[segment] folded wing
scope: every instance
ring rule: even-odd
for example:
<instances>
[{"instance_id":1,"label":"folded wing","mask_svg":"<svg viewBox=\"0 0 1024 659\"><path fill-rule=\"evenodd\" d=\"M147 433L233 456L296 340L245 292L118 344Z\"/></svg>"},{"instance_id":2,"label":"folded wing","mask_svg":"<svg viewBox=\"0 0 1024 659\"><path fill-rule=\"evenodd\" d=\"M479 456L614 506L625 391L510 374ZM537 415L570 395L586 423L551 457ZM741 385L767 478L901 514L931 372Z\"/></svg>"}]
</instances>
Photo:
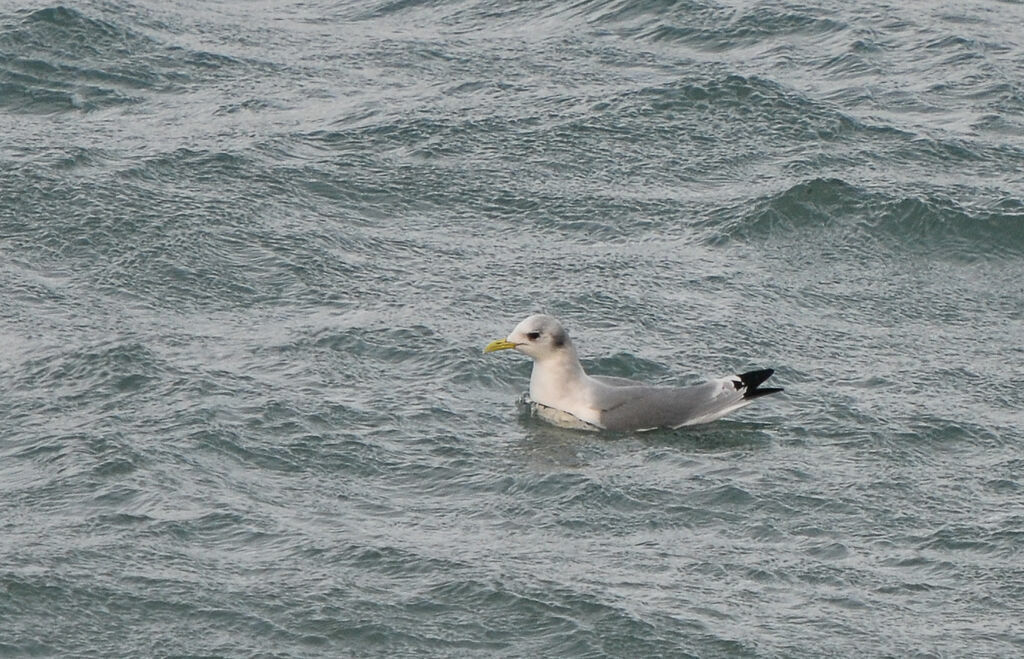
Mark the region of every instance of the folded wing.
<instances>
[{"instance_id":1,"label":"folded wing","mask_svg":"<svg viewBox=\"0 0 1024 659\"><path fill-rule=\"evenodd\" d=\"M662 427L676 428L710 422L748 404L755 398L783 390L779 388L758 388L773 372L770 368L717 379L692 387L660 387L602 382L597 397L601 425L610 430L644 430Z\"/></svg>"}]
</instances>

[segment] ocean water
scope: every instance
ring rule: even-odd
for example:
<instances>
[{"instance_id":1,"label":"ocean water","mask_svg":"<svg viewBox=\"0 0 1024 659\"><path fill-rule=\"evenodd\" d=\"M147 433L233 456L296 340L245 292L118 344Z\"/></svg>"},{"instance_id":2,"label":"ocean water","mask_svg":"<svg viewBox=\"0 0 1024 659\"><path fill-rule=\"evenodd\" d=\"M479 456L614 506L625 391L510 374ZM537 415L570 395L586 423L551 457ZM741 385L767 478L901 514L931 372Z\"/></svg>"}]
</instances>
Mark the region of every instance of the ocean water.
<instances>
[{"instance_id":1,"label":"ocean water","mask_svg":"<svg viewBox=\"0 0 1024 659\"><path fill-rule=\"evenodd\" d=\"M1021 2L952 3L610 0L516 3L491 0L328 2L0 1L0 656L14 656L1003 657L1024 655L1024 25ZM541 308L563 319L590 371L677 385L751 368L772 367L785 391L704 428L637 434L588 433L551 427L519 408L531 366L523 356L480 349Z\"/></svg>"}]
</instances>

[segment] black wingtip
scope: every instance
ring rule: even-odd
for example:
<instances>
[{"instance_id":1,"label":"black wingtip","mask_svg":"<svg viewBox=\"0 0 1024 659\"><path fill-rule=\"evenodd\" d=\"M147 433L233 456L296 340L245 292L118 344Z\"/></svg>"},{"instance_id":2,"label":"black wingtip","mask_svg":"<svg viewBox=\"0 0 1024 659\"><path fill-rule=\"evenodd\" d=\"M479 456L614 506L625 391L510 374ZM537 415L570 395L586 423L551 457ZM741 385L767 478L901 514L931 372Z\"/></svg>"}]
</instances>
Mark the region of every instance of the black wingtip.
<instances>
[{"instance_id":1,"label":"black wingtip","mask_svg":"<svg viewBox=\"0 0 1024 659\"><path fill-rule=\"evenodd\" d=\"M760 385L773 375L775 369L763 369L744 373L739 375L739 381L734 382L737 389L745 389L744 396L745 399L750 399L783 391L783 388L768 388L758 389Z\"/></svg>"},{"instance_id":2,"label":"black wingtip","mask_svg":"<svg viewBox=\"0 0 1024 659\"><path fill-rule=\"evenodd\" d=\"M751 399L759 397L784 391L784 388L778 387L780 388L765 388L757 389L753 391L749 391L743 395L745 399Z\"/></svg>"}]
</instances>

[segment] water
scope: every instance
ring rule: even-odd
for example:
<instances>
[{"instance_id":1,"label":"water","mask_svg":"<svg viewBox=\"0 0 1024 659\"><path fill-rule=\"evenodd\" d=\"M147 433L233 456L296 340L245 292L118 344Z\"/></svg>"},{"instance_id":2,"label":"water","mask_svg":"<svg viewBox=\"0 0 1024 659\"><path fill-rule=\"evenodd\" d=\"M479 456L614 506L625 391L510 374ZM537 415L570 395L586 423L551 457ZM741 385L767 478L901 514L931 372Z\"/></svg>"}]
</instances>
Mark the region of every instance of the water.
<instances>
[{"instance_id":1,"label":"water","mask_svg":"<svg viewBox=\"0 0 1024 659\"><path fill-rule=\"evenodd\" d=\"M157 3L150 0L46 4L0 3L0 656L1008 656L1024 654L1024 283L1024 9L1019 2L944 3L590 2ZM785 391L700 430L610 435L553 428L516 407L530 374L526 359L480 351L537 308L564 319L589 370L662 383L687 383L748 368L774 367Z\"/></svg>"}]
</instances>

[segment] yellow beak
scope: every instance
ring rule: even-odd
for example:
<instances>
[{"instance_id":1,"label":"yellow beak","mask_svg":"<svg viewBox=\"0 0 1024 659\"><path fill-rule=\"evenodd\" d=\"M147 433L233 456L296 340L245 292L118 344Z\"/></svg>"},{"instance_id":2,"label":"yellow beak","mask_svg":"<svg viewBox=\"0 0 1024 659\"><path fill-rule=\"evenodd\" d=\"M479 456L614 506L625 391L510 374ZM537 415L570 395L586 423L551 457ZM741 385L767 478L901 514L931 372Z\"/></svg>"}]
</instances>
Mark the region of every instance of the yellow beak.
<instances>
[{"instance_id":1,"label":"yellow beak","mask_svg":"<svg viewBox=\"0 0 1024 659\"><path fill-rule=\"evenodd\" d=\"M496 351L515 348L517 344L510 342L506 339L498 339L491 342L484 347L483 352L488 353Z\"/></svg>"}]
</instances>

